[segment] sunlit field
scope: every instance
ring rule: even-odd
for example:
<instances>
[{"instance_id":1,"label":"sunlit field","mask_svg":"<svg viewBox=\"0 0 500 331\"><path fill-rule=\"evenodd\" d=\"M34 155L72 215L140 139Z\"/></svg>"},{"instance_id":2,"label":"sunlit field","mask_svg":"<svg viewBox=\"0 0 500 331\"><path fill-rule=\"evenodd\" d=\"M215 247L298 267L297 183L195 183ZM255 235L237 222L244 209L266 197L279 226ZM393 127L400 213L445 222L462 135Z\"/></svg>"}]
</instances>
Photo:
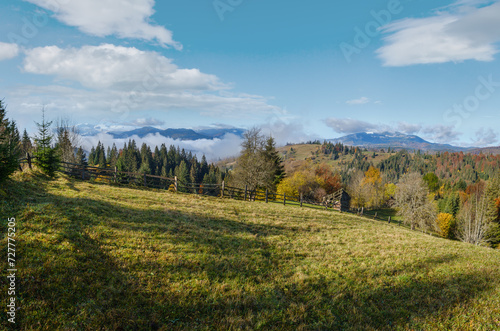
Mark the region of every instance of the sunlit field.
<instances>
[{"instance_id":1,"label":"sunlit field","mask_svg":"<svg viewBox=\"0 0 500 331\"><path fill-rule=\"evenodd\" d=\"M77 181L62 176L52 181L36 173L17 173L2 187L2 247L6 247L7 217L15 217L18 224L17 242L18 296L18 323L22 330L234 330L239 329L256 330L361 330L500 330L500 251L437 238L392 224L335 212L260 202L246 202L168 192ZM1 259L1 270L8 269L5 259ZM2 328L10 326L4 313ZM6 288L6 279L2 276L2 288ZM2 290L2 301L8 295Z\"/></svg>"}]
</instances>

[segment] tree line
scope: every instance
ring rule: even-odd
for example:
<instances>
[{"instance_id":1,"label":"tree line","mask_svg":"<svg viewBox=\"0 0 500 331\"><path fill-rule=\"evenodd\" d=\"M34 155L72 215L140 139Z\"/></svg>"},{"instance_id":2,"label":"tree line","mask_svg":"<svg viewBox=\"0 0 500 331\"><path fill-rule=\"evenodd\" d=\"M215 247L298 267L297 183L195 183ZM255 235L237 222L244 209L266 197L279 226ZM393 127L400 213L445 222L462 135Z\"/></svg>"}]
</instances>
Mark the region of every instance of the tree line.
<instances>
[{"instance_id":1,"label":"tree line","mask_svg":"<svg viewBox=\"0 0 500 331\"><path fill-rule=\"evenodd\" d=\"M172 145L168 147L163 143L160 147L155 146L153 152L149 145L143 144L140 149L133 138L124 144L123 148L118 149L115 144L106 148L100 141L91 150L87 155L80 143L80 137L77 129L66 120L58 120L55 130L52 129L53 121L46 121L44 109L42 111L42 123L35 122L38 128L38 132L32 140L25 129L21 138L15 122L10 120L6 116L6 110L2 100L0 102L0 182L4 181L11 174L19 168L19 159L30 152L34 157L33 162L42 172L53 178L60 167L61 162L79 165L90 165L102 168L115 168L120 171L155 175L172 178L176 176L181 184L195 183L214 184L221 183L227 175L227 171L222 171L216 166L207 162L205 155L202 156L200 162L193 153Z\"/></svg>"},{"instance_id":2,"label":"tree line","mask_svg":"<svg viewBox=\"0 0 500 331\"><path fill-rule=\"evenodd\" d=\"M190 151L188 152L173 145L167 147L164 143L160 147L155 146L153 151L147 144L143 143L139 149L135 140L131 139L119 150L115 144L106 148L100 141L96 147L92 147L88 157L88 164L104 168L115 168L120 171L154 175L172 178L176 175L179 182L183 184L191 183L220 184L227 177L227 172L222 171L216 166L207 162L205 155L201 156L201 161Z\"/></svg>"}]
</instances>

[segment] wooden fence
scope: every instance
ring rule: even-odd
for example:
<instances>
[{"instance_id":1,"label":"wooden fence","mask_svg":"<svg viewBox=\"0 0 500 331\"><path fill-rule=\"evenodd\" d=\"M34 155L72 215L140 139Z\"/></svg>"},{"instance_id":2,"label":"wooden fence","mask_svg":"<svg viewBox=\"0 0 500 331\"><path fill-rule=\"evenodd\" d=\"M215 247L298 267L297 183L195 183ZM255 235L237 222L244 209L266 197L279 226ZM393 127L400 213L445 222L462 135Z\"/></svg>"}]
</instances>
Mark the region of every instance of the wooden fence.
<instances>
[{"instance_id":1,"label":"wooden fence","mask_svg":"<svg viewBox=\"0 0 500 331\"><path fill-rule=\"evenodd\" d=\"M90 180L98 182L110 183L169 190L180 192L246 201L263 201L267 203L280 203L284 205L296 205L302 207L308 207L328 209L335 209L341 211L349 211L349 206L345 204L350 198L346 199L347 193L342 189L327 197L321 202L314 201L306 199L302 195L296 196L281 194L267 190L261 190L257 189L251 190L246 185L245 189L227 186L224 181L220 184L186 183L179 181L177 177L171 178L142 173L120 171L115 167L111 169L71 163L60 162L60 171L74 178L82 180ZM32 167L33 157L27 154L26 158L21 159L20 163L26 163L31 170Z\"/></svg>"}]
</instances>

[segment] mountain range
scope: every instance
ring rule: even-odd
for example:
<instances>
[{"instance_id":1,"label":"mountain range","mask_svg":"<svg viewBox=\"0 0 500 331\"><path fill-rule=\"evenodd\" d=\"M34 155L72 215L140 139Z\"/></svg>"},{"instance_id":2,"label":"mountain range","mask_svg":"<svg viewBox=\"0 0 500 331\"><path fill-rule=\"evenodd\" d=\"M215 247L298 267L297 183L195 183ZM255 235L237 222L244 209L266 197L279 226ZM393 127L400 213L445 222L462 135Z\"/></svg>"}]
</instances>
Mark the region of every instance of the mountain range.
<instances>
[{"instance_id":1,"label":"mountain range","mask_svg":"<svg viewBox=\"0 0 500 331\"><path fill-rule=\"evenodd\" d=\"M399 149L405 149L429 151L450 151L452 152L467 151L474 148L467 148L449 145L450 144L442 144L432 143L421 138L415 135L409 135L398 132L384 132L380 133L364 132L346 135L346 136L328 140L334 142L340 142L346 145L370 148L387 148L389 147Z\"/></svg>"},{"instance_id":2,"label":"mountain range","mask_svg":"<svg viewBox=\"0 0 500 331\"><path fill-rule=\"evenodd\" d=\"M205 139L212 140L218 138L222 138L227 134L232 134L241 137L246 130L239 128L213 128L197 129L173 128L161 129L149 126L126 131L107 131L91 125L85 124L77 126L82 136L92 136L103 132L110 135L116 139L125 139L130 138L133 136L137 136L141 138L151 134L159 134L164 137L181 140L196 140Z\"/></svg>"},{"instance_id":3,"label":"mountain range","mask_svg":"<svg viewBox=\"0 0 500 331\"><path fill-rule=\"evenodd\" d=\"M359 132L332 139L327 139L327 141L335 143L340 142L346 145L380 149L383 148L390 148L429 151L440 151L482 153L491 153L496 154L500 153L500 147L470 148L455 146L448 144L440 144L427 141L416 135L410 135L398 132ZM101 133L106 133L117 139L126 139L136 136L142 138L150 134L158 134L164 137L179 140L197 140L206 139L211 140L219 138L223 138L226 134L231 134L242 137L246 130L241 128L231 127L228 128L222 127L195 129L179 128L173 128L161 129L150 126L143 127L126 131L109 131L100 127L87 124L81 124L77 126L82 136L91 136Z\"/></svg>"}]
</instances>

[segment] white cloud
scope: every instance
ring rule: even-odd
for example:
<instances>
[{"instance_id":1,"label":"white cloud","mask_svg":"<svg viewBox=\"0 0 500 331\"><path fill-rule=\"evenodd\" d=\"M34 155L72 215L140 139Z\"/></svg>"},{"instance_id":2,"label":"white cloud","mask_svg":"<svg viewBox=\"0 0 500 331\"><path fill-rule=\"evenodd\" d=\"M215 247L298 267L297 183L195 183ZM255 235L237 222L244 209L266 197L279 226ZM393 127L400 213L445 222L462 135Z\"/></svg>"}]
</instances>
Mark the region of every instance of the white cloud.
<instances>
[{"instance_id":1,"label":"white cloud","mask_svg":"<svg viewBox=\"0 0 500 331\"><path fill-rule=\"evenodd\" d=\"M454 126L435 125L433 126L426 127L422 129L423 137L424 139L429 140L436 143L447 144L452 144L457 142L462 133L458 132L454 130Z\"/></svg>"},{"instance_id":2,"label":"white cloud","mask_svg":"<svg viewBox=\"0 0 500 331\"><path fill-rule=\"evenodd\" d=\"M487 61L492 61L499 50L495 45L500 39L500 1L480 8L470 7L474 4L479 5L477 1L462 1L458 6L450 9L454 12L440 12L436 15L431 17L415 19L405 19L397 21L384 27L383 32L390 34L384 38L386 44L377 50L378 55L386 66L405 66L419 64L454 62L461 62L466 60Z\"/></svg>"},{"instance_id":3,"label":"white cloud","mask_svg":"<svg viewBox=\"0 0 500 331\"><path fill-rule=\"evenodd\" d=\"M300 123L296 121L290 122L286 121L275 121L258 126L262 129L262 133L268 136L272 136L278 146L283 146L289 143L301 143L321 138L317 135L312 135L305 132L303 123Z\"/></svg>"},{"instance_id":4,"label":"white cloud","mask_svg":"<svg viewBox=\"0 0 500 331\"><path fill-rule=\"evenodd\" d=\"M154 13L155 0L87 0L83 1L51 0L25 0L55 13L55 17L60 21L67 25L76 27L86 34L102 37L114 35L120 38L129 38L155 41L163 46L172 46L177 49L182 49L182 45L173 40L173 33L162 26L151 24L151 17Z\"/></svg>"},{"instance_id":5,"label":"white cloud","mask_svg":"<svg viewBox=\"0 0 500 331\"><path fill-rule=\"evenodd\" d=\"M380 131L384 126L374 124L364 121L347 118L336 118L333 117L326 119L325 123L328 127L332 128L335 132L345 134L364 132L371 131Z\"/></svg>"},{"instance_id":6,"label":"white cloud","mask_svg":"<svg viewBox=\"0 0 500 331\"><path fill-rule=\"evenodd\" d=\"M405 122L399 122L396 127L396 130L403 133L413 135L411 134L416 134L421 131L422 127L422 125L418 124L413 124Z\"/></svg>"},{"instance_id":7,"label":"white cloud","mask_svg":"<svg viewBox=\"0 0 500 331\"><path fill-rule=\"evenodd\" d=\"M481 147L490 146L498 143L498 134L491 129L491 128L486 129L484 128L480 128L475 134L475 139L473 139L473 141L472 145L477 147Z\"/></svg>"},{"instance_id":8,"label":"white cloud","mask_svg":"<svg viewBox=\"0 0 500 331\"><path fill-rule=\"evenodd\" d=\"M6 43L0 42L0 61L10 59L16 57L19 53L19 48L17 44Z\"/></svg>"},{"instance_id":9,"label":"white cloud","mask_svg":"<svg viewBox=\"0 0 500 331\"><path fill-rule=\"evenodd\" d=\"M196 91L140 91L92 90L53 85L43 86L34 86L33 85L12 88L4 91L10 109L15 109L16 121L26 127L32 126L32 118L39 119L41 106L45 106L52 119L61 116L72 115L77 121L88 122L98 122L102 120L117 121L124 123L132 122L136 118L148 116L150 111L156 111L156 117L161 120L166 119L169 114L190 113L195 117L200 114L219 119L226 118L254 121L260 116L267 117L281 108L269 104L267 99L263 97L234 94L230 96L226 96Z\"/></svg>"},{"instance_id":10,"label":"white cloud","mask_svg":"<svg viewBox=\"0 0 500 331\"><path fill-rule=\"evenodd\" d=\"M169 59L155 52L142 51L132 47L117 46L109 44L103 44L99 46L84 46L80 48L72 48L62 49L56 46L39 47L26 51L26 57L24 61L24 70L29 73L51 75L55 75L58 79L76 81L88 88L109 88L121 90L130 90L142 85L146 90L163 89L173 90L178 89L203 90L216 90L226 88L216 76L202 73L197 69L180 69Z\"/></svg>"},{"instance_id":11,"label":"white cloud","mask_svg":"<svg viewBox=\"0 0 500 331\"><path fill-rule=\"evenodd\" d=\"M139 118L130 123L133 126L142 126L140 127L149 126L157 126L165 124L165 121L149 117L150 118Z\"/></svg>"},{"instance_id":12,"label":"white cloud","mask_svg":"<svg viewBox=\"0 0 500 331\"><path fill-rule=\"evenodd\" d=\"M358 99L350 100L346 101L346 104L352 105L356 105L365 104L371 101L370 100L370 99L366 97L362 97Z\"/></svg>"},{"instance_id":13,"label":"white cloud","mask_svg":"<svg viewBox=\"0 0 500 331\"><path fill-rule=\"evenodd\" d=\"M210 140L206 139L196 140L177 140L170 138L164 137L159 134L151 134L141 138L137 136L133 136L125 139L115 139L110 135L103 132L93 136L85 136L81 137L81 144L84 149L88 151L100 141L105 146L111 146L114 142L118 149L122 148L125 143L128 143L129 139L134 139L139 147L145 143L153 148L156 146L160 147L162 143L168 147L171 145L178 146L197 155L198 159L201 159L202 155L206 156L208 161L216 161L220 158L221 159L238 155L241 149L242 138L232 134L227 134L221 139L216 139Z\"/></svg>"}]
</instances>

